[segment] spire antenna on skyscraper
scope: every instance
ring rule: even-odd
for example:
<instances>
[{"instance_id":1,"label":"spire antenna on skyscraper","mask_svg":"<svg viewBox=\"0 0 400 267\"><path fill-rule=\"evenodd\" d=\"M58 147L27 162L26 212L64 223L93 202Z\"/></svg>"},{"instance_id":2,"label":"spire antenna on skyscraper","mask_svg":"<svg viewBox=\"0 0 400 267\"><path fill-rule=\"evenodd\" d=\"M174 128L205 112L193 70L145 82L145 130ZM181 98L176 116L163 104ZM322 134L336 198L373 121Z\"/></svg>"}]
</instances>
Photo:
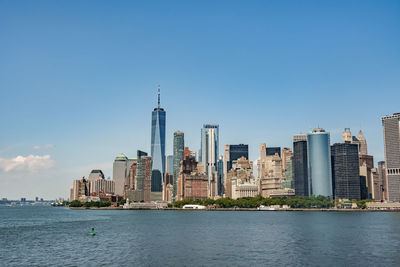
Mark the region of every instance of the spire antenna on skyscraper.
<instances>
[{"instance_id":1,"label":"spire antenna on skyscraper","mask_svg":"<svg viewBox=\"0 0 400 267\"><path fill-rule=\"evenodd\" d=\"M160 85L158 85L158 108L160 108Z\"/></svg>"}]
</instances>

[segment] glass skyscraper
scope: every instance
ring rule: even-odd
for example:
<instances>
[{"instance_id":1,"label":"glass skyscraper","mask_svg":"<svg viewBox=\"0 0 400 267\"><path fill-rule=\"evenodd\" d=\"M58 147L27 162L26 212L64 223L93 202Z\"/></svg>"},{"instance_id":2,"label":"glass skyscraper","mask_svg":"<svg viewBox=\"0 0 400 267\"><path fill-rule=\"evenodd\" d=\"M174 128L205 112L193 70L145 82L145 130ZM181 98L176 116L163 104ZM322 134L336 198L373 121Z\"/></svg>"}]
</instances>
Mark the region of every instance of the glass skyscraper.
<instances>
[{"instance_id":1,"label":"glass skyscraper","mask_svg":"<svg viewBox=\"0 0 400 267\"><path fill-rule=\"evenodd\" d=\"M313 130L313 132L307 135L307 143L308 165L308 172L310 192L311 194L316 196L320 195L330 197L332 198L332 179L331 164L330 137L329 133L322 129L318 128Z\"/></svg>"},{"instance_id":2,"label":"glass skyscraper","mask_svg":"<svg viewBox=\"0 0 400 267\"><path fill-rule=\"evenodd\" d=\"M152 170L151 181L151 192L162 192L162 187L163 179L165 171L165 139L166 117L166 113L163 108L160 107L160 89L158 89L158 107L153 110L152 115L151 143Z\"/></svg>"},{"instance_id":3,"label":"glass skyscraper","mask_svg":"<svg viewBox=\"0 0 400 267\"><path fill-rule=\"evenodd\" d=\"M219 125L204 124L201 133L201 160L205 168L205 172L207 173L210 183L210 179L212 172L216 171L218 158L219 138Z\"/></svg>"},{"instance_id":4,"label":"glass skyscraper","mask_svg":"<svg viewBox=\"0 0 400 267\"><path fill-rule=\"evenodd\" d=\"M307 142L308 141L294 138L293 147L293 158L292 163L294 180L294 184L295 192L296 196L309 196L309 191L308 168L307 146Z\"/></svg>"},{"instance_id":5,"label":"glass skyscraper","mask_svg":"<svg viewBox=\"0 0 400 267\"><path fill-rule=\"evenodd\" d=\"M183 159L184 149L184 133L179 131L175 132L174 131L173 148L173 199L175 199L177 194L177 180L179 175L180 169L180 164Z\"/></svg>"},{"instance_id":6,"label":"glass skyscraper","mask_svg":"<svg viewBox=\"0 0 400 267\"><path fill-rule=\"evenodd\" d=\"M335 198L355 199L360 200L360 177L359 162L358 145L349 143L336 143L331 148L332 170L332 177L333 193Z\"/></svg>"}]
</instances>

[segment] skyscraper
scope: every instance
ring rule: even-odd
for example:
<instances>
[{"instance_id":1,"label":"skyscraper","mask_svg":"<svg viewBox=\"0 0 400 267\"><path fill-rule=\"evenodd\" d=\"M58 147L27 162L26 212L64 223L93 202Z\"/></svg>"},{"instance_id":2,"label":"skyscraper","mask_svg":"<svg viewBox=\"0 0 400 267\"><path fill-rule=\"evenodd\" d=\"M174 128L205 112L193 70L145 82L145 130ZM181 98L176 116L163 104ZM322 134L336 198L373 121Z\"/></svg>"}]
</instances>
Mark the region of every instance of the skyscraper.
<instances>
[{"instance_id":1,"label":"skyscraper","mask_svg":"<svg viewBox=\"0 0 400 267\"><path fill-rule=\"evenodd\" d=\"M266 147L266 155L269 156L274 156L277 152L278 154L281 158L281 148L279 147Z\"/></svg>"},{"instance_id":2,"label":"skyscraper","mask_svg":"<svg viewBox=\"0 0 400 267\"><path fill-rule=\"evenodd\" d=\"M298 138L294 137L293 148L293 170L294 182L295 192L296 196L309 196L309 191L308 168L307 144L306 138Z\"/></svg>"},{"instance_id":3,"label":"skyscraper","mask_svg":"<svg viewBox=\"0 0 400 267\"><path fill-rule=\"evenodd\" d=\"M166 166L165 173L168 173L172 175L173 173L173 168L174 164L173 166L174 157L173 155L170 155L166 156ZM171 183L172 185L172 180Z\"/></svg>"},{"instance_id":4,"label":"skyscraper","mask_svg":"<svg viewBox=\"0 0 400 267\"><path fill-rule=\"evenodd\" d=\"M331 148L332 170L332 184L334 197L336 198L355 199L360 200L360 176L358 156L358 148L356 144L346 143L336 143Z\"/></svg>"},{"instance_id":5,"label":"skyscraper","mask_svg":"<svg viewBox=\"0 0 400 267\"><path fill-rule=\"evenodd\" d=\"M386 173L387 195L388 201L393 202L400 202L400 112L392 115L386 116L382 118L383 132L384 142Z\"/></svg>"},{"instance_id":6,"label":"skyscraper","mask_svg":"<svg viewBox=\"0 0 400 267\"><path fill-rule=\"evenodd\" d=\"M166 113L163 108L160 107L160 88L158 88L158 106L153 110L152 115L151 141L152 172L151 179L151 192L162 192L162 187L163 179L165 171L165 139L166 117Z\"/></svg>"},{"instance_id":7,"label":"skyscraper","mask_svg":"<svg viewBox=\"0 0 400 267\"><path fill-rule=\"evenodd\" d=\"M184 147L184 133L179 131L175 132L174 131L173 148L173 197L174 201L177 193L177 181L179 174L180 168L180 164L183 159Z\"/></svg>"},{"instance_id":8,"label":"skyscraper","mask_svg":"<svg viewBox=\"0 0 400 267\"><path fill-rule=\"evenodd\" d=\"M205 169L205 173L208 175L209 183L213 172L216 171L216 165L218 160L219 136L219 125L205 124L201 131L201 158Z\"/></svg>"},{"instance_id":9,"label":"skyscraper","mask_svg":"<svg viewBox=\"0 0 400 267\"><path fill-rule=\"evenodd\" d=\"M224 190L224 163L223 156L220 156L220 157L217 163L217 186L218 192L217 192L219 196L223 196Z\"/></svg>"},{"instance_id":10,"label":"skyscraper","mask_svg":"<svg viewBox=\"0 0 400 267\"><path fill-rule=\"evenodd\" d=\"M308 164L308 168L309 186L311 195L320 195L330 197L332 197L332 176L331 169L330 136L328 132L321 128L317 128L312 131L312 133L307 134L307 146Z\"/></svg>"},{"instance_id":11,"label":"skyscraper","mask_svg":"<svg viewBox=\"0 0 400 267\"><path fill-rule=\"evenodd\" d=\"M113 179L115 183L115 195L122 196L124 195L125 181L126 178L128 173L127 172L127 165L128 159L125 155L121 153L115 159L113 165Z\"/></svg>"},{"instance_id":12,"label":"skyscraper","mask_svg":"<svg viewBox=\"0 0 400 267\"><path fill-rule=\"evenodd\" d=\"M362 155L368 155L367 144L367 143L362 131L360 130L358 134L357 138L359 142L359 154Z\"/></svg>"},{"instance_id":13,"label":"skyscraper","mask_svg":"<svg viewBox=\"0 0 400 267\"><path fill-rule=\"evenodd\" d=\"M224 160L226 161L225 165L226 170L223 172L229 172L232 167L232 162L239 159L239 158L244 157L249 160L248 151L248 145L246 144L230 145L226 144L225 147L225 152L224 150L225 155Z\"/></svg>"}]
</instances>

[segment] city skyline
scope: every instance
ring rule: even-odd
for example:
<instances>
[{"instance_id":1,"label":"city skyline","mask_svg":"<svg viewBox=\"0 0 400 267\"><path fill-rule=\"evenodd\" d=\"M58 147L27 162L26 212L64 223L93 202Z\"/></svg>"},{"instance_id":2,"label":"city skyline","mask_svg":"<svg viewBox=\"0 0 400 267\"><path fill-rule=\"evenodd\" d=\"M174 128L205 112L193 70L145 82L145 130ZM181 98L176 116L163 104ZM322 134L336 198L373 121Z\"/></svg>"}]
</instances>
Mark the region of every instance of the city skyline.
<instances>
[{"instance_id":1,"label":"city skyline","mask_svg":"<svg viewBox=\"0 0 400 267\"><path fill-rule=\"evenodd\" d=\"M122 12L124 7L131 12L144 12L136 18L126 17L116 18L104 32L94 29L106 17L102 12L110 6L105 3L99 4L91 15L92 24L78 12L76 20L84 26L80 31L79 24L66 24L65 29L71 33L69 37L57 32L57 26L63 25L64 18L54 18L58 11L53 5L46 5L40 19L34 12L40 5L21 10L18 3L3 3L6 11L0 20L10 25L0 31L7 41L1 44L0 80L2 80L0 111L4 114L0 119L3 130L0 136L0 197L16 198L42 196L47 199L68 196L71 180L88 176L92 169L101 169L107 177L112 177L113 158L122 153L132 158L138 149L150 152L150 118L149 111L153 109L156 86L160 83L163 90L163 106L168 112L165 155L173 155L173 132L180 130L185 133L185 145L197 152L200 147L200 130L203 124L219 124L219 156L223 154L224 144L249 144L249 159L255 161L259 156L259 144L266 142L267 147L292 147L293 134L307 133L319 126L330 132L331 144L340 142L343 129L348 127L354 132L362 130L368 142L368 150L376 162L384 160L383 138L381 117L398 112L400 55L398 50L400 21L395 15L400 9L399 3L391 2L384 6L369 3L359 6L354 3L338 4L327 9L326 5L315 2L311 8L308 4L286 7L279 3L253 4L244 9L238 4L230 6L224 11L225 5L214 4L215 10L200 9L196 11L187 5L173 5L182 11L176 20L164 12L165 4L152 10L147 4L119 4L115 8ZM288 21L272 16L287 13L294 15ZM343 20L333 22L328 16L343 14ZM178 23L187 18L186 13L195 17L185 25ZM175 29L177 41L170 43L169 36ZM318 45L313 39L314 34L323 36ZM359 8L356 14L341 8ZM106 51L103 60L95 60L102 51ZM73 46L80 38L84 38L82 46ZM217 38L213 45L206 42L207 38ZM173 46L179 41L189 46L180 45L177 49ZM375 16L374 21L367 17L372 11ZM197 29L197 35L190 33L191 27ZM241 18L242 25L236 20L235 13ZM33 20L36 27L32 29L28 26ZM202 15L209 21L203 26ZM44 38L49 34L54 34L54 39ZM321 25L308 25L316 20ZM66 9L72 9L72 5L64 4ZM145 27L141 21L152 22ZM355 33L359 40L351 39ZM167 17L170 21L162 27ZM370 25L365 30L361 25ZM54 25L45 24L53 20ZM83 37L89 31L89 38ZM219 33L225 40L218 38Z\"/></svg>"}]
</instances>

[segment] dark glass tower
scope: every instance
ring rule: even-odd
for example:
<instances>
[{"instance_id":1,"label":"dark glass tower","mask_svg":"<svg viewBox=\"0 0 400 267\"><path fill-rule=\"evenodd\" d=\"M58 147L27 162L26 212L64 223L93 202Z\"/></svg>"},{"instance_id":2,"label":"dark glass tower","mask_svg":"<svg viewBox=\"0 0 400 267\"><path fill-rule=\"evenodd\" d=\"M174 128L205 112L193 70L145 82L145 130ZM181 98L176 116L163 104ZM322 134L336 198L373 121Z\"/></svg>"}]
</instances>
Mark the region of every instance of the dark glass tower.
<instances>
[{"instance_id":1,"label":"dark glass tower","mask_svg":"<svg viewBox=\"0 0 400 267\"><path fill-rule=\"evenodd\" d=\"M232 163L234 160L238 160L239 158L244 157L247 159L249 159L248 154L248 145L246 144L240 144L238 145L229 145L229 160L227 163L227 171L231 170L232 167Z\"/></svg>"},{"instance_id":2,"label":"dark glass tower","mask_svg":"<svg viewBox=\"0 0 400 267\"><path fill-rule=\"evenodd\" d=\"M266 150L266 155L269 156L274 156L276 152L277 154L278 152L278 154L281 158L281 148L279 147L267 147Z\"/></svg>"},{"instance_id":3,"label":"dark glass tower","mask_svg":"<svg viewBox=\"0 0 400 267\"><path fill-rule=\"evenodd\" d=\"M360 182L359 169L358 148L358 144L342 143L338 143L331 146L332 170L332 186L335 199L336 198L355 199L360 200Z\"/></svg>"},{"instance_id":4,"label":"dark glass tower","mask_svg":"<svg viewBox=\"0 0 400 267\"><path fill-rule=\"evenodd\" d=\"M163 180L165 169L165 137L166 117L166 113L163 108L160 107L160 88L158 88L158 107L153 110L152 115L151 143L152 168L151 183L151 192L162 192L162 188Z\"/></svg>"},{"instance_id":5,"label":"dark glass tower","mask_svg":"<svg viewBox=\"0 0 400 267\"><path fill-rule=\"evenodd\" d=\"M300 141L295 140L293 144L293 159L292 163L294 176L295 192L296 196L309 196L308 168L307 145L307 141L303 140L298 140Z\"/></svg>"}]
</instances>

